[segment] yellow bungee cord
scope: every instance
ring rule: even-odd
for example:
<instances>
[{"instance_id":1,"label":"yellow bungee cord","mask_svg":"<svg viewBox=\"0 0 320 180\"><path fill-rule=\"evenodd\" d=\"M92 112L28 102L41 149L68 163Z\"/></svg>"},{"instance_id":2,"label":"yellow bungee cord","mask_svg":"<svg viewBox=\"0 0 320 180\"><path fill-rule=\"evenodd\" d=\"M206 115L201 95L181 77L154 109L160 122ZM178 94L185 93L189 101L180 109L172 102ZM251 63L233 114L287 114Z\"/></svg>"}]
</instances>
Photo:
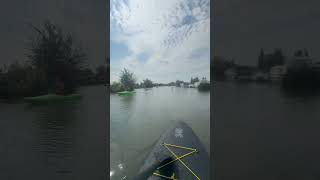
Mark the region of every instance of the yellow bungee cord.
<instances>
[{"instance_id":1,"label":"yellow bungee cord","mask_svg":"<svg viewBox=\"0 0 320 180\"><path fill-rule=\"evenodd\" d=\"M158 170L176 161L178 161L186 167L198 180L200 180L200 178L182 161L182 158L184 158L193 154L197 152L197 150L193 148L190 148L176 145L164 143L162 144L175 158L175 159L157 168L157 170ZM181 156L177 156L169 147L173 147L183 149L184 149L192 151L188 153ZM173 172L173 175L171 177L162 175L158 173L153 173L153 175L161 177L172 180L179 180L175 178L175 174Z\"/></svg>"}]
</instances>

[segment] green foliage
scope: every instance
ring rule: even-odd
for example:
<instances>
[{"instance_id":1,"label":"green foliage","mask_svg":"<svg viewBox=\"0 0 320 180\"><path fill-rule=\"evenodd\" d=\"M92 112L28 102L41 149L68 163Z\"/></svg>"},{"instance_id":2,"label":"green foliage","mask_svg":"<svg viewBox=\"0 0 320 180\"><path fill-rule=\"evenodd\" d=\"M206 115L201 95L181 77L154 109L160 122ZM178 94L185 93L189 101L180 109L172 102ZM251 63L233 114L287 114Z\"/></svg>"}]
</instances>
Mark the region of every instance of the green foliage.
<instances>
[{"instance_id":1,"label":"green foliage","mask_svg":"<svg viewBox=\"0 0 320 180\"><path fill-rule=\"evenodd\" d=\"M61 29L49 21L45 21L40 28L30 25L34 33L30 40L27 57L28 61L22 64L15 63L9 66L4 66L0 72L0 96L7 98L16 98L26 96L37 96L49 93L61 94L64 95L73 93L77 87L81 83L90 81L98 76L102 73L101 69L97 69L99 72L97 76L93 74L91 70L87 69L83 70L82 65L86 59L86 55L80 45L75 43L74 38L69 34L64 34Z\"/></svg>"},{"instance_id":2,"label":"green foliage","mask_svg":"<svg viewBox=\"0 0 320 180\"><path fill-rule=\"evenodd\" d=\"M210 88L210 82L205 79L207 78L203 78L200 83L198 87L198 90L201 91L210 91L211 86Z\"/></svg>"},{"instance_id":3,"label":"green foliage","mask_svg":"<svg viewBox=\"0 0 320 180\"><path fill-rule=\"evenodd\" d=\"M74 92L77 86L77 76L81 68L82 62L86 59L86 55L80 46L75 44L74 39L70 34L64 34L60 28L48 21L43 24L43 27L39 28L32 26L35 33L35 35L31 40L31 48L29 49L30 53L28 56L30 62L35 68L40 69L44 72L47 79L48 91L58 93L64 94L68 94Z\"/></svg>"},{"instance_id":4,"label":"green foliage","mask_svg":"<svg viewBox=\"0 0 320 180\"><path fill-rule=\"evenodd\" d=\"M179 87L181 83L185 83L184 82L180 80L176 80L175 85L175 86Z\"/></svg>"},{"instance_id":5,"label":"green foliage","mask_svg":"<svg viewBox=\"0 0 320 180\"><path fill-rule=\"evenodd\" d=\"M210 83L200 83L198 87L198 90L201 91L210 91Z\"/></svg>"},{"instance_id":6,"label":"green foliage","mask_svg":"<svg viewBox=\"0 0 320 180\"><path fill-rule=\"evenodd\" d=\"M219 80L223 80L227 77L225 77L225 72L226 70L235 66L234 60L229 60L219 56L214 56L212 60L211 58L211 67L210 65L211 77L212 75L211 79Z\"/></svg>"},{"instance_id":7,"label":"green foliage","mask_svg":"<svg viewBox=\"0 0 320 180\"><path fill-rule=\"evenodd\" d=\"M199 78L198 77L194 78L191 77L190 83L193 84L197 82L199 82Z\"/></svg>"},{"instance_id":8,"label":"green foliage","mask_svg":"<svg viewBox=\"0 0 320 180\"><path fill-rule=\"evenodd\" d=\"M96 70L95 79L96 79L98 84L107 84L109 78L107 77L109 77L109 73L108 69L106 65L101 65L97 67Z\"/></svg>"},{"instance_id":9,"label":"green foliage","mask_svg":"<svg viewBox=\"0 0 320 180\"><path fill-rule=\"evenodd\" d=\"M152 88L154 85L152 81L148 79L144 79L146 80L143 80L143 87L146 88Z\"/></svg>"},{"instance_id":10,"label":"green foliage","mask_svg":"<svg viewBox=\"0 0 320 180\"><path fill-rule=\"evenodd\" d=\"M78 81L80 85L90 85L97 84L97 79L96 81L97 74L96 76L95 72L88 68L86 68L82 70L79 73L78 77Z\"/></svg>"},{"instance_id":11,"label":"green foliage","mask_svg":"<svg viewBox=\"0 0 320 180\"><path fill-rule=\"evenodd\" d=\"M133 73L126 69L124 69L121 73L120 79L120 83L123 85L124 89L124 90L129 91L135 90L134 89L136 82L136 80Z\"/></svg>"},{"instance_id":12,"label":"green foliage","mask_svg":"<svg viewBox=\"0 0 320 180\"><path fill-rule=\"evenodd\" d=\"M110 92L114 93L124 91L125 89L123 85L119 82L113 82L110 87Z\"/></svg>"},{"instance_id":13,"label":"green foliage","mask_svg":"<svg viewBox=\"0 0 320 180\"><path fill-rule=\"evenodd\" d=\"M30 96L42 94L46 93L46 79L45 74L41 70L34 68L30 66L18 64L19 63L15 63L11 65L5 70L6 71L1 73L0 78L0 96L3 97L12 97L16 98L26 96Z\"/></svg>"}]
</instances>

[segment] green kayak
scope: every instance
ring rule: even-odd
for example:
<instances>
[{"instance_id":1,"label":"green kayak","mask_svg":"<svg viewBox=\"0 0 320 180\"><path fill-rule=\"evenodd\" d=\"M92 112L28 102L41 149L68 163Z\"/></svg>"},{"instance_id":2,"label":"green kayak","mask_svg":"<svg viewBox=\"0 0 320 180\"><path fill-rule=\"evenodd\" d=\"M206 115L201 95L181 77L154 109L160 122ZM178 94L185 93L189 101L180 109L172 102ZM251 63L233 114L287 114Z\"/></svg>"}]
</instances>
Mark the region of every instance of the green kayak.
<instances>
[{"instance_id":1,"label":"green kayak","mask_svg":"<svg viewBox=\"0 0 320 180\"><path fill-rule=\"evenodd\" d=\"M48 94L46 95L32 97L28 97L24 98L24 100L30 103L46 103L57 102L61 102L80 99L82 98L82 95L78 94L72 94L63 96L63 95L52 94Z\"/></svg>"},{"instance_id":2,"label":"green kayak","mask_svg":"<svg viewBox=\"0 0 320 180\"><path fill-rule=\"evenodd\" d=\"M120 92L117 92L118 95L130 95L135 93L135 91L124 91Z\"/></svg>"}]
</instances>

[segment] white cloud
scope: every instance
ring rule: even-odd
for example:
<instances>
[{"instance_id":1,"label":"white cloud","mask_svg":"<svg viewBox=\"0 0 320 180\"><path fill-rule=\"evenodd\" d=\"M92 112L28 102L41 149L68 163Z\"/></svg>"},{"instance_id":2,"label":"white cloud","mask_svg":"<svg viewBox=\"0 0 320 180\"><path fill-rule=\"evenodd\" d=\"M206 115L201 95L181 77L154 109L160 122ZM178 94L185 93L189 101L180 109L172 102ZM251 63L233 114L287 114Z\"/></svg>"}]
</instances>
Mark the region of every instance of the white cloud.
<instances>
[{"instance_id":1,"label":"white cloud","mask_svg":"<svg viewBox=\"0 0 320 180\"><path fill-rule=\"evenodd\" d=\"M111 41L125 44L129 50L129 54L127 57L111 62L111 81L117 80L121 69L125 68L129 69L135 73L139 82L146 78L149 78L156 82L166 82L175 81L176 79L189 80L191 76L205 77L209 78L210 68L209 52L206 56L192 57L193 52L200 49L210 49L210 11L209 0L116 0L112 0L110 12L111 26ZM145 52L150 52L150 56L144 61L138 60L138 55Z\"/></svg>"}]
</instances>

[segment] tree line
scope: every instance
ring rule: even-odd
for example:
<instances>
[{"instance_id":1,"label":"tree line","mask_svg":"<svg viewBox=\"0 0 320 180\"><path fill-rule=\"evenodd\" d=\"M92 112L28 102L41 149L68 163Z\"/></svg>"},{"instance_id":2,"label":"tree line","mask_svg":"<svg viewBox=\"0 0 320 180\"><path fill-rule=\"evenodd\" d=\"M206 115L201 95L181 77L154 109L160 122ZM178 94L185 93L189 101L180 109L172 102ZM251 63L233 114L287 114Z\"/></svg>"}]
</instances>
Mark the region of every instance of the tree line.
<instances>
[{"instance_id":1,"label":"tree line","mask_svg":"<svg viewBox=\"0 0 320 180\"><path fill-rule=\"evenodd\" d=\"M148 79L144 79L141 83L137 83L137 81L135 77L133 72L131 72L127 69L124 68L121 72L119 80L112 83L110 87L110 92L113 93L124 91L133 91L134 89L145 88L149 88L161 86L175 86L180 87L181 84L187 85L197 83L195 82L200 82L200 79L197 77L193 78L192 76L190 82L186 82L179 80L174 81L176 82L171 82L166 84L162 83L155 83L151 80L147 78ZM205 91L210 89L210 83L206 81L206 78L202 78L202 80L200 84L199 85L199 90L203 90Z\"/></svg>"}]
</instances>

